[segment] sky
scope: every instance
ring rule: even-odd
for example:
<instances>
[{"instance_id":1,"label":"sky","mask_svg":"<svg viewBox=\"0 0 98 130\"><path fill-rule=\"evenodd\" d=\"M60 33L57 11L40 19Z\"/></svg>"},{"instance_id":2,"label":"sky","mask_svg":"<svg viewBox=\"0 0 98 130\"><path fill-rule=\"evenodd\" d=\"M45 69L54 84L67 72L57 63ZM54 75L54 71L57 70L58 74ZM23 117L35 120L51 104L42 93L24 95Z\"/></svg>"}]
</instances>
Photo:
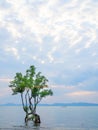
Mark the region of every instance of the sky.
<instances>
[{"instance_id":1,"label":"sky","mask_svg":"<svg viewBox=\"0 0 98 130\"><path fill-rule=\"evenodd\" d=\"M18 0L0 0L0 104L7 103L20 103L20 95L12 96L12 90L8 87L9 83L14 77L17 72L25 73L26 69L28 69L31 65L35 66L37 71L41 71L43 75L47 77L49 81L49 88L53 89L54 96L43 99L42 103L59 103L83 102L98 103L98 0Z\"/></svg>"}]
</instances>

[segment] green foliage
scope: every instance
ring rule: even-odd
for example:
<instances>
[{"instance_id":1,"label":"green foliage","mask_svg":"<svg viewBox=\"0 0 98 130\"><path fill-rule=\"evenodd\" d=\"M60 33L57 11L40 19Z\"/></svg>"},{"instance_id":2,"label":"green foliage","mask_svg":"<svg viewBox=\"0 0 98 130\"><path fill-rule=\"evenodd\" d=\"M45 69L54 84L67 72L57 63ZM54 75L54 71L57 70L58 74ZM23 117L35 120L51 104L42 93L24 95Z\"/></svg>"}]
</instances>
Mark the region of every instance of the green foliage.
<instances>
[{"instance_id":1,"label":"green foliage","mask_svg":"<svg viewBox=\"0 0 98 130\"><path fill-rule=\"evenodd\" d=\"M36 69L35 66L29 66L31 67L27 70L26 71L25 75L24 75L21 73L16 73L15 77L14 78L12 82L11 80L9 87L11 87L13 92L13 95L16 94L20 93L21 95L22 102L23 108L26 113L26 115L29 111L31 112L35 112L36 108L36 106L42 99L43 98L47 96L52 96L53 94L53 93L51 89L48 89L48 79L39 72L36 73ZM33 102L32 100L33 98Z\"/></svg>"},{"instance_id":2,"label":"green foliage","mask_svg":"<svg viewBox=\"0 0 98 130\"><path fill-rule=\"evenodd\" d=\"M41 88L47 87L47 83L48 81L45 76L41 75L41 72L38 72L36 75L35 82L35 86L39 86Z\"/></svg>"},{"instance_id":3,"label":"green foliage","mask_svg":"<svg viewBox=\"0 0 98 130\"><path fill-rule=\"evenodd\" d=\"M42 97L42 98L50 95L51 97L53 94L53 93L51 89L49 90L44 90L39 93L40 97Z\"/></svg>"},{"instance_id":4,"label":"green foliage","mask_svg":"<svg viewBox=\"0 0 98 130\"><path fill-rule=\"evenodd\" d=\"M13 94L21 93L24 92L25 88L25 82L24 78L21 73L16 73L16 76L15 76L13 81L11 81L9 87L11 87L13 92Z\"/></svg>"},{"instance_id":5,"label":"green foliage","mask_svg":"<svg viewBox=\"0 0 98 130\"><path fill-rule=\"evenodd\" d=\"M39 89L37 87L33 87L35 88L32 88L32 96L33 98L37 97L39 93Z\"/></svg>"}]
</instances>

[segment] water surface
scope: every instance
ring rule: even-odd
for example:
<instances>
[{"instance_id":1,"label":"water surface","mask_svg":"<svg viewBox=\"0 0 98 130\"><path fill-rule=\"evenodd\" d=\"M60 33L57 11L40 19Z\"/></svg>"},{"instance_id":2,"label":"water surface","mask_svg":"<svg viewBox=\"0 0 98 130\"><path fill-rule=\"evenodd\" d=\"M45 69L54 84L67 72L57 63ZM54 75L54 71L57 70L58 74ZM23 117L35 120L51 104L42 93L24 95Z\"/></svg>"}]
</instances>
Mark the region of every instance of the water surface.
<instances>
[{"instance_id":1,"label":"water surface","mask_svg":"<svg viewBox=\"0 0 98 130\"><path fill-rule=\"evenodd\" d=\"M30 121L28 124L28 126L25 125L24 120L25 114L21 106L13 106L8 107L2 106L0 108L0 130L98 130L98 107L63 107L41 107L43 106L37 108L38 114L40 114L41 119L41 123L40 126L34 126L34 124Z\"/></svg>"}]
</instances>

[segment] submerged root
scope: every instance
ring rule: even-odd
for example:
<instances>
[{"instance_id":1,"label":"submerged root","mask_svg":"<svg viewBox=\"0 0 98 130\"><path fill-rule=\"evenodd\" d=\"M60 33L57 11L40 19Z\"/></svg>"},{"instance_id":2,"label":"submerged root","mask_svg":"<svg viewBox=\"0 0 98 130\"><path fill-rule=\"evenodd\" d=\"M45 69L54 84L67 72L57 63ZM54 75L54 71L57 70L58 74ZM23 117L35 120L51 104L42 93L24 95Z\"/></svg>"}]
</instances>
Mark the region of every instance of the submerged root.
<instances>
[{"instance_id":1,"label":"submerged root","mask_svg":"<svg viewBox=\"0 0 98 130\"><path fill-rule=\"evenodd\" d=\"M34 123L36 124L37 123L41 123L40 118L41 117L37 114L35 114L34 117Z\"/></svg>"},{"instance_id":2,"label":"submerged root","mask_svg":"<svg viewBox=\"0 0 98 130\"><path fill-rule=\"evenodd\" d=\"M26 123L31 120L35 123L33 124L40 124L41 123L40 118L41 117L37 114L27 114L25 118L25 123L28 124Z\"/></svg>"}]
</instances>

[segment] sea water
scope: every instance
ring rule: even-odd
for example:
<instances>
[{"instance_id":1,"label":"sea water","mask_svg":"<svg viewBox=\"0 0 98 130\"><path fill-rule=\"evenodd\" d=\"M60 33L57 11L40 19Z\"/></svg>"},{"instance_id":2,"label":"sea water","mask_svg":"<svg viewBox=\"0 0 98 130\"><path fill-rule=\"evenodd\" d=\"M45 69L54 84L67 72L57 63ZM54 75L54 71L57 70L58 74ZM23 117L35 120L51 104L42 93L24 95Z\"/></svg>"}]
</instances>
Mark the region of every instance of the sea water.
<instances>
[{"instance_id":1,"label":"sea water","mask_svg":"<svg viewBox=\"0 0 98 130\"><path fill-rule=\"evenodd\" d=\"M98 107L71 107L67 106L65 107L58 107L42 106L38 106L37 111L40 116L41 120L41 124L37 126L34 126L33 122L31 121L28 122L28 125L25 124L24 120L25 114L21 106L0 106L0 130L98 130Z\"/></svg>"}]
</instances>

